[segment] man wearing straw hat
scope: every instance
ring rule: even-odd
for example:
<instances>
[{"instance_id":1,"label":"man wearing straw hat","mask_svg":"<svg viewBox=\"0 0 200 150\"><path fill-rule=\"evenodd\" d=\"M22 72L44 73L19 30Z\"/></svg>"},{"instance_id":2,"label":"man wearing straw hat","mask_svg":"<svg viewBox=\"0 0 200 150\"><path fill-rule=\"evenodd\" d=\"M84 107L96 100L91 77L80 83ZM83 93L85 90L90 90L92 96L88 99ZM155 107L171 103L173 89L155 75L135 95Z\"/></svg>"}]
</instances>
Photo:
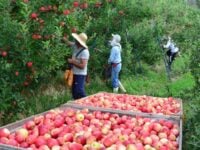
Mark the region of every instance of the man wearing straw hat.
<instances>
[{"instance_id":1,"label":"man wearing straw hat","mask_svg":"<svg viewBox=\"0 0 200 150\"><path fill-rule=\"evenodd\" d=\"M67 44L72 46L73 50L72 58L70 58L68 59L68 63L72 64L73 76L72 93L73 99L78 99L86 96L85 89L85 83L87 72L87 66L89 58L89 52L88 47L86 44L87 39L88 39L86 34L84 33L76 34L78 33L72 33L72 36L75 40L75 42L71 42L66 39L63 40L67 41Z\"/></svg>"}]
</instances>

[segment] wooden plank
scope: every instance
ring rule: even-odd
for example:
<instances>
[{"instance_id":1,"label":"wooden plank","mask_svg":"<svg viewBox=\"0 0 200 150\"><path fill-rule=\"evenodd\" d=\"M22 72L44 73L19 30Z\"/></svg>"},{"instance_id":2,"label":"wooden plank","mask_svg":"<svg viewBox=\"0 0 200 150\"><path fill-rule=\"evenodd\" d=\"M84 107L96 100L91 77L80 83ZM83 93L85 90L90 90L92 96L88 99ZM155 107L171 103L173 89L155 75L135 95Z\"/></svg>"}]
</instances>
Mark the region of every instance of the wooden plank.
<instances>
[{"instance_id":1,"label":"wooden plank","mask_svg":"<svg viewBox=\"0 0 200 150\"><path fill-rule=\"evenodd\" d=\"M147 117L152 118L150 117L158 118L169 119L174 120L178 120L181 118L177 116L174 116L162 115L150 113L146 113L131 111L120 110L116 109L108 108L97 107L91 106L86 106L73 103L67 103L63 105L61 105L61 107L65 107L63 108L68 107L78 109L88 109L94 111L96 110L104 112L116 113L124 115L136 116Z\"/></svg>"},{"instance_id":2,"label":"wooden plank","mask_svg":"<svg viewBox=\"0 0 200 150\"><path fill-rule=\"evenodd\" d=\"M0 150L26 150L23 148L21 148L8 145L2 144L0 144Z\"/></svg>"}]
</instances>

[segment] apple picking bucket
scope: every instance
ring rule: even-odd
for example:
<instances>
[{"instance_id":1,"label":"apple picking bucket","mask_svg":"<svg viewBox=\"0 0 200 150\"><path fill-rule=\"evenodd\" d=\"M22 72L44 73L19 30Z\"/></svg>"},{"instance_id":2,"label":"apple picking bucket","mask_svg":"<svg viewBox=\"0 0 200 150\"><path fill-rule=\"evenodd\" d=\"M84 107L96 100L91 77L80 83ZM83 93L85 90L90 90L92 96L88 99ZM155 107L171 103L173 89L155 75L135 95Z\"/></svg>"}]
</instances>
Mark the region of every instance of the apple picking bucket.
<instances>
[{"instance_id":1,"label":"apple picking bucket","mask_svg":"<svg viewBox=\"0 0 200 150\"><path fill-rule=\"evenodd\" d=\"M163 121L168 121L172 123L178 127L179 131L179 135L177 135L176 141L178 145L178 150L182 150L182 119L168 116L162 116L149 114L143 113L134 113L126 111L121 110L117 110L106 108L100 108L89 106L88 107L84 106L76 105L69 103L68 103L52 110L47 111L40 114L35 115L19 121L6 125L0 128L0 129L5 128L9 129L11 133L14 132L24 126L27 121L33 120L36 118L46 117L51 113L59 114L68 115L67 112L71 112L68 110L73 110L77 113L76 114L85 112L89 114L95 113L105 114L111 114L116 117L117 116L119 116L121 118L125 116L126 117L124 118L129 117L129 119L145 119L143 118L151 119L153 123L154 122ZM23 150L25 149L13 146L12 146L5 144L0 144L0 150ZM122 125L124 124L122 123L121 123ZM70 126L70 124L67 125Z\"/></svg>"}]
</instances>

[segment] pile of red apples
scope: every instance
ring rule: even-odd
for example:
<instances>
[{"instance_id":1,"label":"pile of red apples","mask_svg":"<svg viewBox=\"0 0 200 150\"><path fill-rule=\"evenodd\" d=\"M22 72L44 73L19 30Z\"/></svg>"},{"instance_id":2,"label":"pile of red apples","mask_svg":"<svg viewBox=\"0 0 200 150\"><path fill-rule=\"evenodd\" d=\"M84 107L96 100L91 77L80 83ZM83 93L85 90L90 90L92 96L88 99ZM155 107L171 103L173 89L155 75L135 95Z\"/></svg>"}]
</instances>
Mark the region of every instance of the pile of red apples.
<instances>
[{"instance_id":1,"label":"pile of red apples","mask_svg":"<svg viewBox=\"0 0 200 150\"><path fill-rule=\"evenodd\" d=\"M0 143L18 147L24 148L28 150L177 150L179 146L178 142L180 132L178 123L174 121L163 119L157 119L137 117L125 115L114 114L105 112L95 111L91 112L87 109L77 110L70 108L66 108L62 110L60 109L55 110L51 110L43 115L39 115L25 122L21 127L12 132L5 128L0 128Z\"/></svg>"},{"instance_id":2,"label":"pile of red apples","mask_svg":"<svg viewBox=\"0 0 200 150\"><path fill-rule=\"evenodd\" d=\"M181 107L180 102L174 98L171 97L167 98L154 97L143 95L145 96L140 96L124 94L103 93L102 93L101 93L81 99L75 101L76 104L78 104L86 106L92 106L96 107L109 108L123 110L138 112L147 113L152 113L168 115L176 115L180 113Z\"/></svg>"}]
</instances>

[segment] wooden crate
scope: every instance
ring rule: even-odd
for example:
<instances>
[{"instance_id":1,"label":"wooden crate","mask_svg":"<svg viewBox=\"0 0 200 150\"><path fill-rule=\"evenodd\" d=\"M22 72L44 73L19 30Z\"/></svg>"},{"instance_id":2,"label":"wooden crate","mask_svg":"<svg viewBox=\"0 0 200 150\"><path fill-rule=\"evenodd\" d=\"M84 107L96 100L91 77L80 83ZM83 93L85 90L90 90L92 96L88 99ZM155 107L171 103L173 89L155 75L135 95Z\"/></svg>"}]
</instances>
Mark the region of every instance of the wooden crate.
<instances>
[{"instance_id":1,"label":"wooden crate","mask_svg":"<svg viewBox=\"0 0 200 150\"><path fill-rule=\"evenodd\" d=\"M57 109L63 110L67 108L71 108L77 110L87 109L91 112L96 111L100 111L106 113L115 113L121 115L119 116L126 115L134 117L140 116L141 117L155 119L159 120L160 119L170 120L170 121L174 122L179 125L180 131L179 131L180 133L178 138L179 150L182 150L182 119L177 117L163 116L153 114L149 114L134 112L130 112L118 110L110 109L98 108L89 106L82 106L74 104L69 103L62 105L58 108L54 108ZM33 119L33 118L37 116L44 115L50 111L46 111L46 112L41 113L16 122L0 127L0 129L3 128L7 128L12 132L13 132L22 127L23 124L28 121ZM8 145L4 144L0 144L0 150L25 150L25 149Z\"/></svg>"},{"instance_id":2,"label":"wooden crate","mask_svg":"<svg viewBox=\"0 0 200 150\"><path fill-rule=\"evenodd\" d=\"M174 122L178 124L180 129L180 132L178 140L177 138L179 145L179 150L182 150L182 139L183 123L182 118L175 116L159 115L150 113L149 115L149 113L133 112L128 111L118 110L107 108L96 107L90 106L86 106L78 105L71 103L66 103L68 104L61 105L60 109L61 108L66 108L83 109L89 109L91 111L98 111L111 113L115 113L121 115L119 116L126 115L134 117L140 116L139 117L155 119L160 120L160 119L169 120Z\"/></svg>"},{"instance_id":3,"label":"wooden crate","mask_svg":"<svg viewBox=\"0 0 200 150\"><path fill-rule=\"evenodd\" d=\"M155 115L161 116L163 115L171 117L171 116L175 117L179 117L183 119L183 107L182 100L178 98L174 98L180 105L180 112L179 112L176 114L169 114L171 115L161 114L150 113L142 112L138 111L140 113ZM72 100L67 102L69 103L79 105L81 105L77 103L77 101L82 100L93 97L104 94L113 94L115 93L100 92L99 93L88 96L77 100ZM137 111L133 111L127 110L122 110L125 111L128 113L128 112L132 112L137 113ZM136 96L140 97L140 95L133 95L131 96ZM114 94L117 95L121 95L119 94ZM152 97L151 95L150 97ZM100 108L99 106L98 108Z\"/></svg>"}]
</instances>

